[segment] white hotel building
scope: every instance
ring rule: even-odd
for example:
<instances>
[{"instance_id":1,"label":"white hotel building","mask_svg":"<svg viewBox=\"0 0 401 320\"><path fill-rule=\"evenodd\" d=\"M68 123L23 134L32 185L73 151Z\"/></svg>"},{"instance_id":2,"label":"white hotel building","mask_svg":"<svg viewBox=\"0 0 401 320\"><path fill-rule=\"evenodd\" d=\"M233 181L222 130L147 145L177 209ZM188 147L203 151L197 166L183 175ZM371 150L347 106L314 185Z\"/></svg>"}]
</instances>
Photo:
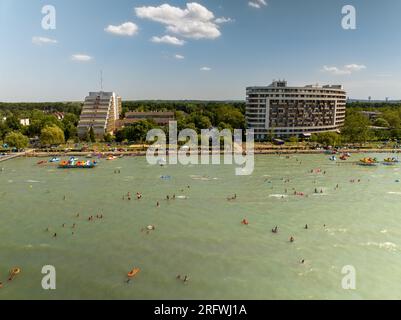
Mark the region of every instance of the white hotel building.
<instances>
[{"instance_id":1,"label":"white hotel building","mask_svg":"<svg viewBox=\"0 0 401 320\"><path fill-rule=\"evenodd\" d=\"M278 137L301 136L308 136L312 133L331 131L337 131L343 126L345 118L346 100L346 93L341 85L335 85L317 86L310 85L303 87L288 87L286 81L274 81L271 85L250 87L246 88L246 119L248 129L254 129L255 140L263 140L270 136Z\"/></svg>"},{"instance_id":2,"label":"white hotel building","mask_svg":"<svg viewBox=\"0 0 401 320\"><path fill-rule=\"evenodd\" d=\"M102 138L107 133L113 133L116 128L116 123L122 111L122 105L121 98L113 92L90 92L88 97L86 97L78 126L78 135L81 137L85 136L89 131L92 126L95 134L98 138Z\"/></svg>"}]
</instances>

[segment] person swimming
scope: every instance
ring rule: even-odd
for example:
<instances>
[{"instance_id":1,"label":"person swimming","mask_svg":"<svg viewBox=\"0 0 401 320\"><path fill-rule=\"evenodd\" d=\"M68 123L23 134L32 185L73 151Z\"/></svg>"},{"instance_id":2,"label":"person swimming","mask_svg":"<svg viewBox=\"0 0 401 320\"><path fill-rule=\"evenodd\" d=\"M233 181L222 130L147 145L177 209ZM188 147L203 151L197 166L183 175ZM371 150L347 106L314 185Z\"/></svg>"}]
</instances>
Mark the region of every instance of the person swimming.
<instances>
[{"instance_id":1,"label":"person swimming","mask_svg":"<svg viewBox=\"0 0 401 320\"><path fill-rule=\"evenodd\" d=\"M304 228L306 231L308 228L308 224L306 224Z\"/></svg>"},{"instance_id":2,"label":"person swimming","mask_svg":"<svg viewBox=\"0 0 401 320\"><path fill-rule=\"evenodd\" d=\"M292 244L295 240L293 236L290 237L290 241Z\"/></svg>"},{"instance_id":3,"label":"person swimming","mask_svg":"<svg viewBox=\"0 0 401 320\"><path fill-rule=\"evenodd\" d=\"M273 233L277 234L278 232L278 226L276 226L276 227L272 229L272 233Z\"/></svg>"}]
</instances>

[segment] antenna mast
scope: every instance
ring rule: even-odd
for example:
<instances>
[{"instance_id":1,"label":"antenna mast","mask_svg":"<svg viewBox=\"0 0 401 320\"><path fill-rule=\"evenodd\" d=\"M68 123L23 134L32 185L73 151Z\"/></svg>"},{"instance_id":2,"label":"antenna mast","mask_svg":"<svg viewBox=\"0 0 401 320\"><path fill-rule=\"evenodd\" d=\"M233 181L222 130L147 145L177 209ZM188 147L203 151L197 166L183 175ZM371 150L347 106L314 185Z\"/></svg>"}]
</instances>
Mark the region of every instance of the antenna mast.
<instances>
[{"instance_id":1,"label":"antenna mast","mask_svg":"<svg viewBox=\"0 0 401 320\"><path fill-rule=\"evenodd\" d=\"M100 74L100 79L101 93L103 90L103 72L101 69Z\"/></svg>"}]
</instances>

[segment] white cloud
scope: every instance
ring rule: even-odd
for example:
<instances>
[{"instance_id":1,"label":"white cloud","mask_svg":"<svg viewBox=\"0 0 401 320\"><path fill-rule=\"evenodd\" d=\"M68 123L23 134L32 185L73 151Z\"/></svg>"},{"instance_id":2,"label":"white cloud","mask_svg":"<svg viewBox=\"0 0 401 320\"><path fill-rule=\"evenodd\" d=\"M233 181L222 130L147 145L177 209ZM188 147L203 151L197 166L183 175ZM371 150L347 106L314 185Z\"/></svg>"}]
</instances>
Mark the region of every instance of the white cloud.
<instances>
[{"instance_id":1,"label":"white cloud","mask_svg":"<svg viewBox=\"0 0 401 320\"><path fill-rule=\"evenodd\" d=\"M209 71L213 70L209 67L203 67L199 69L202 71Z\"/></svg>"},{"instance_id":2,"label":"white cloud","mask_svg":"<svg viewBox=\"0 0 401 320\"><path fill-rule=\"evenodd\" d=\"M162 43L174 45L181 46L185 44L185 41L179 39L175 37L167 35L160 37L155 36L151 38L151 41L155 43Z\"/></svg>"},{"instance_id":3,"label":"white cloud","mask_svg":"<svg viewBox=\"0 0 401 320\"><path fill-rule=\"evenodd\" d=\"M354 72L360 71L367 68L366 67L365 65L352 64L348 64L350 65L346 65L342 68L339 68L335 66L327 66L325 65L322 70L322 71L333 74L334 75L349 75L353 73Z\"/></svg>"},{"instance_id":4,"label":"white cloud","mask_svg":"<svg viewBox=\"0 0 401 320\"><path fill-rule=\"evenodd\" d=\"M215 23L220 24L231 22L235 21L234 20L230 18L222 17L218 18L215 21Z\"/></svg>"},{"instance_id":5,"label":"white cloud","mask_svg":"<svg viewBox=\"0 0 401 320\"><path fill-rule=\"evenodd\" d=\"M58 43L58 41L56 40L44 37L37 37L37 36L32 38L32 43L36 45L54 44Z\"/></svg>"},{"instance_id":6,"label":"white cloud","mask_svg":"<svg viewBox=\"0 0 401 320\"><path fill-rule=\"evenodd\" d=\"M149 6L147 7L139 7L135 8L136 16L164 24L167 31L187 38L198 39L213 39L218 38L221 34L218 26L214 21L214 14L203 6L195 2L187 3L185 10L183 9L166 4L156 7Z\"/></svg>"},{"instance_id":7,"label":"white cloud","mask_svg":"<svg viewBox=\"0 0 401 320\"><path fill-rule=\"evenodd\" d=\"M349 64L350 65L345 65L345 69L351 71L351 72L355 71L359 71L367 68L366 67L365 65Z\"/></svg>"},{"instance_id":8,"label":"white cloud","mask_svg":"<svg viewBox=\"0 0 401 320\"><path fill-rule=\"evenodd\" d=\"M90 61L94 58L88 55L82 54L75 54L71 56L71 58L73 61L86 62Z\"/></svg>"},{"instance_id":9,"label":"white cloud","mask_svg":"<svg viewBox=\"0 0 401 320\"><path fill-rule=\"evenodd\" d=\"M174 57L179 60L182 60L186 58L182 55L178 54L177 53Z\"/></svg>"},{"instance_id":10,"label":"white cloud","mask_svg":"<svg viewBox=\"0 0 401 320\"><path fill-rule=\"evenodd\" d=\"M126 22L122 24L117 26L111 25L104 29L107 32L111 34L122 36L132 36L138 33L138 26L134 23L130 22Z\"/></svg>"},{"instance_id":11,"label":"white cloud","mask_svg":"<svg viewBox=\"0 0 401 320\"><path fill-rule=\"evenodd\" d=\"M253 0L248 2L248 5L254 8L258 8L258 9L264 6L267 6L267 4L266 0Z\"/></svg>"}]
</instances>

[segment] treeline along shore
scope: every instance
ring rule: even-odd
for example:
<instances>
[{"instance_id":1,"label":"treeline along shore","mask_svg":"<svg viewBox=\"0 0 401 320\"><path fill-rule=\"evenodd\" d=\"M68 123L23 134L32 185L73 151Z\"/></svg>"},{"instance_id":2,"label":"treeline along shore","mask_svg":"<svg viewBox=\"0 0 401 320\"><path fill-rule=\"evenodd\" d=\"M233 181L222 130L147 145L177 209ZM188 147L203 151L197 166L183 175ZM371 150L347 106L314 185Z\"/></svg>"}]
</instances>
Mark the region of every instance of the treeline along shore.
<instances>
[{"instance_id":1,"label":"treeline along shore","mask_svg":"<svg viewBox=\"0 0 401 320\"><path fill-rule=\"evenodd\" d=\"M110 146L110 151L115 147L146 143L146 136L149 130L158 128L168 132L168 126L157 125L154 121L147 119L136 122L115 131L113 135L107 134L101 139L90 134L85 137L78 137L77 128L82 107L82 102L45 102L41 103L0 103L0 142L4 152L7 148L23 149L28 148L45 148L51 146L60 146L66 148L72 145L82 145L101 144ZM315 134L308 138L290 137L285 138L285 144L280 152L295 152L293 148L297 148L296 152L315 153L316 146L330 146L334 147L349 146L349 150L364 148L380 152L384 149L398 149L398 142L401 138L401 103L381 102L348 102L345 123L340 132L326 132ZM174 112L178 130L187 129L193 129L200 135L202 129L216 128L220 130L227 129L246 129L245 102L241 101L123 101L121 118L129 111L167 111ZM277 150L268 145L278 137L269 135L261 142L266 146L256 147L255 153L277 153ZM133 154L144 151L134 150Z\"/></svg>"}]
</instances>

